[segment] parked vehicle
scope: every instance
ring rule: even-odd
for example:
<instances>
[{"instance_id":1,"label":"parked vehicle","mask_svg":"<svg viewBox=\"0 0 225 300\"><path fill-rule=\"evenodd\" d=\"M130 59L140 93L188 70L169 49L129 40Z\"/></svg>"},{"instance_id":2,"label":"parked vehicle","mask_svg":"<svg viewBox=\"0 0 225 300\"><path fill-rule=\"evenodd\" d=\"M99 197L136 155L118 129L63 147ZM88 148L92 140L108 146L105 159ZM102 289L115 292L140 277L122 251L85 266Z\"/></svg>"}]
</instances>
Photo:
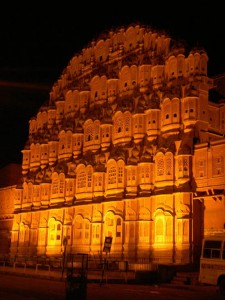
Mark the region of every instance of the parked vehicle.
<instances>
[{"instance_id":1,"label":"parked vehicle","mask_svg":"<svg viewBox=\"0 0 225 300\"><path fill-rule=\"evenodd\" d=\"M220 292L225 295L225 234L223 235L216 235L208 236L203 239L201 255L200 259L200 263L199 282L203 284L216 285L220 288Z\"/></svg>"}]
</instances>

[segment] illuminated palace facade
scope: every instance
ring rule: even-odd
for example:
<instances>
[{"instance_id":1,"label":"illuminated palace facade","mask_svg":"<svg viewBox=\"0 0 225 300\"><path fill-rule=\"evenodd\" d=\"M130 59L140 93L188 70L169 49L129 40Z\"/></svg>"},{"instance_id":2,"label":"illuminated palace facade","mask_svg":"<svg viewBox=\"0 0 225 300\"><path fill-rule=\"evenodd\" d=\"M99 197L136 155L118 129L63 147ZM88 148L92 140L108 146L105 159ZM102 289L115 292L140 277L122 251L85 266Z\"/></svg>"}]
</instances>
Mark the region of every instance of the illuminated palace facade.
<instances>
[{"instance_id":1,"label":"illuminated palace facade","mask_svg":"<svg viewBox=\"0 0 225 300\"><path fill-rule=\"evenodd\" d=\"M225 222L224 201L225 177L225 104L209 102L209 91L214 87L213 82L207 75L208 56L203 49L194 49L187 53L185 47L165 34L154 31L150 28L138 24L116 29L103 34L72 58L60 77L50 91L49 98L40 108L36 116L29 120L29 135L23 153L21 182L15 187L14 216L11 238L10 254L60 256L66 248L67 254L80 252L95 256L105 255L103 249L105 237L112 236L110 256L133 264L145 261L149 266L157 264L185 264L192 263L199 258L199 251L203 235L223 231Z\"/></svg>"}]
</instances>

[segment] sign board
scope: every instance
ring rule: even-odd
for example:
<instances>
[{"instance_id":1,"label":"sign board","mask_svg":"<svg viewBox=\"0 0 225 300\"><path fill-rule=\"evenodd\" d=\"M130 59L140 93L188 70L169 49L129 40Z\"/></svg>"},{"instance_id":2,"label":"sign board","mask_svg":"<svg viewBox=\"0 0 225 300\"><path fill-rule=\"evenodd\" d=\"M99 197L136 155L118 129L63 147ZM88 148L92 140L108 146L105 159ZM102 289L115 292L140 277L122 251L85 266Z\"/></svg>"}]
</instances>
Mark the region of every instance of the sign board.
<instances>
[{"instance_id":1,"label":"sign board","mask_svg":"<svg viewBox=\"0 0 225 300\"><path fill-rule=\"evenodd\" d=\"M104 245L103 250L103 252L109 253L111 249L112 239L112 237L105 237Z\"/></svg>"}]
</instances>

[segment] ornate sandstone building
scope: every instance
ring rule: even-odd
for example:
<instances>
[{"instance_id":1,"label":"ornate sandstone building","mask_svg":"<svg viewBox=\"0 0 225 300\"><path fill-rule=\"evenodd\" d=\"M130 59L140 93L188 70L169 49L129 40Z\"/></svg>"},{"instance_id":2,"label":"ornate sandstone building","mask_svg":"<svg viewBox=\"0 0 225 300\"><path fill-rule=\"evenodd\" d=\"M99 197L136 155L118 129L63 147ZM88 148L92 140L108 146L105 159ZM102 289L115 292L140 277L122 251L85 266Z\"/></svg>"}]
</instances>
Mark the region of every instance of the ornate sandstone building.
<instances>
[{"instance_id":1,"label":"ornate sandstone building","mask_svg":"<svg viewBox=\"0 0 225 300\"><path fill-rule=\"evenodd\" d=\"M224 196L225 184L225 103L216 103L209 100L210 90L214 88L213 80L207 76L207 67L208 57L204 49L193 49L188 53L184 45L163 33L154 31L150 28L137 24L114 30L102 35L73 57L50 92L49 99L29 122L29 137L23 150L22 173L22 182L15 187L14 216L11 238L10 255L22 254L31 257L35 255L61 256L67 246L67 254L80 252L95 256L105 255L103 249L105 237L112 237L110 256L119 260L127 260L130 267L145 263L149 270L156 264L186 264L198 262L202 238L206 234L224 230L225 220Z\"/></svg>"}]
</instances>

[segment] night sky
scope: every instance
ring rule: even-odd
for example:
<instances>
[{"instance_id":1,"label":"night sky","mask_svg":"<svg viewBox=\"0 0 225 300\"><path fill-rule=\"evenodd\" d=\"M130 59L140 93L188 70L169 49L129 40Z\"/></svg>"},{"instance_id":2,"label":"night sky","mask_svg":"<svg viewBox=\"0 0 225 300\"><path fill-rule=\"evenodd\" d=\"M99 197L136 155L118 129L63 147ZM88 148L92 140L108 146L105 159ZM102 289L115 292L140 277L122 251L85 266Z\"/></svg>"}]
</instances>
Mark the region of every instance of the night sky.
<instances>
[{"instance_id":1,"label":"night sky","mask_svg":"<svg viewBox=\"0 0 225 300\"><path fill-rule=\"evenodd\" d=\"M164 31L177 40L185 41L188 48L201 47L205 49L209 57L208 68L208 75L212 76L225 73L225 16L221 1L199 1L169 1L165 2L161 1L153 5L151 1L124 2L120 1L107 1L99 4L95 1L89 2L67 1L55 2L48 1L28 2L25 6L24 1L9 2L5 4L0 13L0 32L1 36L0 59L0 133L1 137L0 152L0 167L12 162L21 163L21 153L28 136L28 123L30 118L36 115L39 107L47 100L51 87L58 78L73 56L102 33L121 26L137 23L149 26L156 30ZM7 88L4 86L7 81ZM119 7L122 3L123 8Z\"/></svg>"}]
</instances>

